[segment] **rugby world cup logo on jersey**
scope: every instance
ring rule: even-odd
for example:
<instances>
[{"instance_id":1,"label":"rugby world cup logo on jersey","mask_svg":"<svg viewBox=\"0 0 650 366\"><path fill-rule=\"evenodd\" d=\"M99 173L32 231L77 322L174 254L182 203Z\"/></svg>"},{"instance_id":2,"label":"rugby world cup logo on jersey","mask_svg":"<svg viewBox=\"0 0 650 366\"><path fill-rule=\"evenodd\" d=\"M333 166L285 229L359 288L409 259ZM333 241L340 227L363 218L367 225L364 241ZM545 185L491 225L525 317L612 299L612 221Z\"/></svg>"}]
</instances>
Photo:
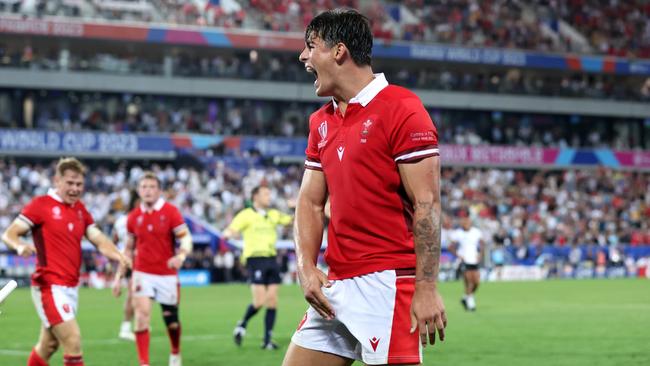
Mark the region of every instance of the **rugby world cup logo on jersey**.
<instances>
[{"instance_id":1,"label":"rugby world cup logo on jersey","mask_svg":"<svg viewBox=\"0 0 650 366\"><path fill-rule=\"evenodd\" d=\"M327 121L322 121L318 128L318 132L320 136L321 140L318 144L318 148L320 149L326 145L327 143L327 138L328 128Z\"/></svg>"},{"instance_id":2,"label":"rugby world cup logo on jersey","mask_svg":"<svg viewBox=\"0 0 650 366\"><path fill-rule=\"evenodd\" d=\"M53 206L55 207L52 207L52 211L53 219L57 220L61 220L62 218L61 212L61 208L57 206Z\"/></svg>"}]
</instances>

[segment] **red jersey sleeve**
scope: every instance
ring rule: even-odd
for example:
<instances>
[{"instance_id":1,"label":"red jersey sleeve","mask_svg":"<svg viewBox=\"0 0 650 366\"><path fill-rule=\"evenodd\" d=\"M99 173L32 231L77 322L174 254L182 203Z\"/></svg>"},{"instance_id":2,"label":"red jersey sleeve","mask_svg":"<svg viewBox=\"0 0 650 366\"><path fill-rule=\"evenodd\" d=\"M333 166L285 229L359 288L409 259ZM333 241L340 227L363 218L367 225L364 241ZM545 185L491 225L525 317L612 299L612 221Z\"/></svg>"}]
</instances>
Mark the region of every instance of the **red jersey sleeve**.
<instances>
[{"instance_id":1,"label":"red jersey sleeve","mask_svg":"<svg viewBox=\"0 0 650 366\"><path fill-rule=\"evenodd\" d=\"M310 120L310 131L308 139L308 144L305 152L306 154L305 169L322 170L322 166L321 164L318 146L318 141L320 136L327 135L327 122L320 123L322 124L315 123L313 117Z\"/></svg>"},{"instance_id":2,"label":"red jersey sleeve","mask_svg":"<svg viewBox=\"0 0 650 366\"><path fill-rule=\"evenodd\" d=\"M174 206L170 206L170 221L172 229L175 233L186 228L185 224L186 225L182 215L178 209Z\"/></svg>"},{"instance_id":3,"label":"red jersey sleeve","mask_svg":"<svg viewBox=\"0 0 650 366\"><path fill-rule=\"evenodd\" d=\"M23 209L18 217L20 219L32 227L42 224L44 221L44 208L42 204L38 204L42 201L38 198L35 198L26 205Z\"/></svg>"},{"instance_id":4,"label":"red jersey sleeve","mask_svg":"<svg viewBox=\"0 0 650 366\"><path fill-rule=\"evenodd\" d=\"M87 229L87 228L95 223L93 218L91 214L88 211L84 205L82 211L82 212L85 225L85 229Z\"/></svg>"},{"instance_id":5,"label":"red jersey sleeve","mask_svg":"<svg viewBox=\"0 0 650 366\"><path fill-rule=\"evenodd\" d=\"M133 212L130 212L127 217L127 234L133 236L134 236L135 232L135 224L134 219L135 221L135 214L134 216Z\"/></svg>"},{"instance_id":6,"label":"red jersey sleeve","mask_svg":"<svg viewBox=\"0 0 650 366\"><path fill-rule=\"evenodd\" d=\"M415 97L403 99L400 107L393 116L393 122L388 133L393 158L398 163L408 163L415 162L427 157L439 155L437 130L431 118L419 99Z\"/></svg>"}]
</instances>

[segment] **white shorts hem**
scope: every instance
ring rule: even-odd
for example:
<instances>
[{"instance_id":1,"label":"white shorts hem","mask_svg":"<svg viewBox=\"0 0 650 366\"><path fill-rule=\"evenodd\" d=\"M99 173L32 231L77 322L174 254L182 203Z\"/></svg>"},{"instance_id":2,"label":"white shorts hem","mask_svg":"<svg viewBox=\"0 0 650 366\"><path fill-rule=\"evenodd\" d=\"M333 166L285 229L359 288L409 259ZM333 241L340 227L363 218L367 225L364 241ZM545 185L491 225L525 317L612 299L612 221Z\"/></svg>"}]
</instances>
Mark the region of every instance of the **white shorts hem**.
<instances>
[{"instance_id":1,"label":"white shorts hem","mask_svg":"<svg viewBox=\"0 0 650 366\"><path fill-rule=\"evenodd\" d=\"M321 345L308 344L302 340L300 336L295 332L290 341L303 348L311 350L323 352L336 355L342 357L358 361L360 361L354 353L350 353L338 350L327 349Z\"/></svg>"}]
</instances>

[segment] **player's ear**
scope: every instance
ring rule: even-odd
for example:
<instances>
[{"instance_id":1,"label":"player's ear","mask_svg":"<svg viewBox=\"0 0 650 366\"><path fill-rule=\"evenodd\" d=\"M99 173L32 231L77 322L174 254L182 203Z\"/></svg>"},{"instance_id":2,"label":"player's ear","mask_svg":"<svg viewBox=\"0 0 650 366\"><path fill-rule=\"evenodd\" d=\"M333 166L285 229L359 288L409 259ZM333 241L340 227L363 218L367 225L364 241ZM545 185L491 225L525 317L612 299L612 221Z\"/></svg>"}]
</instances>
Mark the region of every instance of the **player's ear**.
<instances>
[{"instance_id":1,"label":"player's ear","mask_svg":"<svg viewBox=\"0 0 650 366\"><path fill-rule=\"evenodd\" d=\"M340 42L339 41L332 49L333 54L336 61L339 64L343 63L344 60L348 57L349 57L349 51L347 47L344 43Z\"/></svg>"}]
</instances>

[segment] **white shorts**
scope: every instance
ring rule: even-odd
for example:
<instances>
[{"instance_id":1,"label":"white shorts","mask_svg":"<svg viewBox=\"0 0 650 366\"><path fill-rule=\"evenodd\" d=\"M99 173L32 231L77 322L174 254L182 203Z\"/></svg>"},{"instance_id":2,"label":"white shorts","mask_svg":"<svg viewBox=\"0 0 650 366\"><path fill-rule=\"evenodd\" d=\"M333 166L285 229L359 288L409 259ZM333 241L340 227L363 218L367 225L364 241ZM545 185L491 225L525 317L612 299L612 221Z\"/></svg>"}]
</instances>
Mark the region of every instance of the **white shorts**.
<instances>
[{"instance_id":1,"label":"white shorts","mask_svg":"<svg viewBox=\"0 0 650 366\"><path fill-rule=\"evenodd\" d=\"M178 305L180 292L180 283L177 275L158 275L146 273L144 272L134 271L132 276L133 296L136 297L149 297L164 305Z\"/></svg>"},{"instance_id":2,"label":"white shorts","mask_svg":"<svg viewBox=\"0 0 650 366\"><path fill-rule=\"evenodd\" d=\"M37 312L44 326L49 328L69 320L74 319L77 311L78 303L78 287L70 287L59 285L46 285L42 286L32 286L31 289L32 298Z\"/></svg>"},{"instance_id":3,"label":"white shorts","mask_svg":"<svg viewBox=\"0 0 650 366\"><path fill-rule=\"evenodd\" d=\"M415 286L415 270L387 270L353 278L333 281L330 288L322 288L325 295L335 311L335 319L328 321L321 317L313 308L309 307L292 338L292 342L304 348L335 354L347 358L362 361L368 365L389 364L421 364L422 354L418 331L410 334L410 308Z\"/></svg>"}]
</instances>

